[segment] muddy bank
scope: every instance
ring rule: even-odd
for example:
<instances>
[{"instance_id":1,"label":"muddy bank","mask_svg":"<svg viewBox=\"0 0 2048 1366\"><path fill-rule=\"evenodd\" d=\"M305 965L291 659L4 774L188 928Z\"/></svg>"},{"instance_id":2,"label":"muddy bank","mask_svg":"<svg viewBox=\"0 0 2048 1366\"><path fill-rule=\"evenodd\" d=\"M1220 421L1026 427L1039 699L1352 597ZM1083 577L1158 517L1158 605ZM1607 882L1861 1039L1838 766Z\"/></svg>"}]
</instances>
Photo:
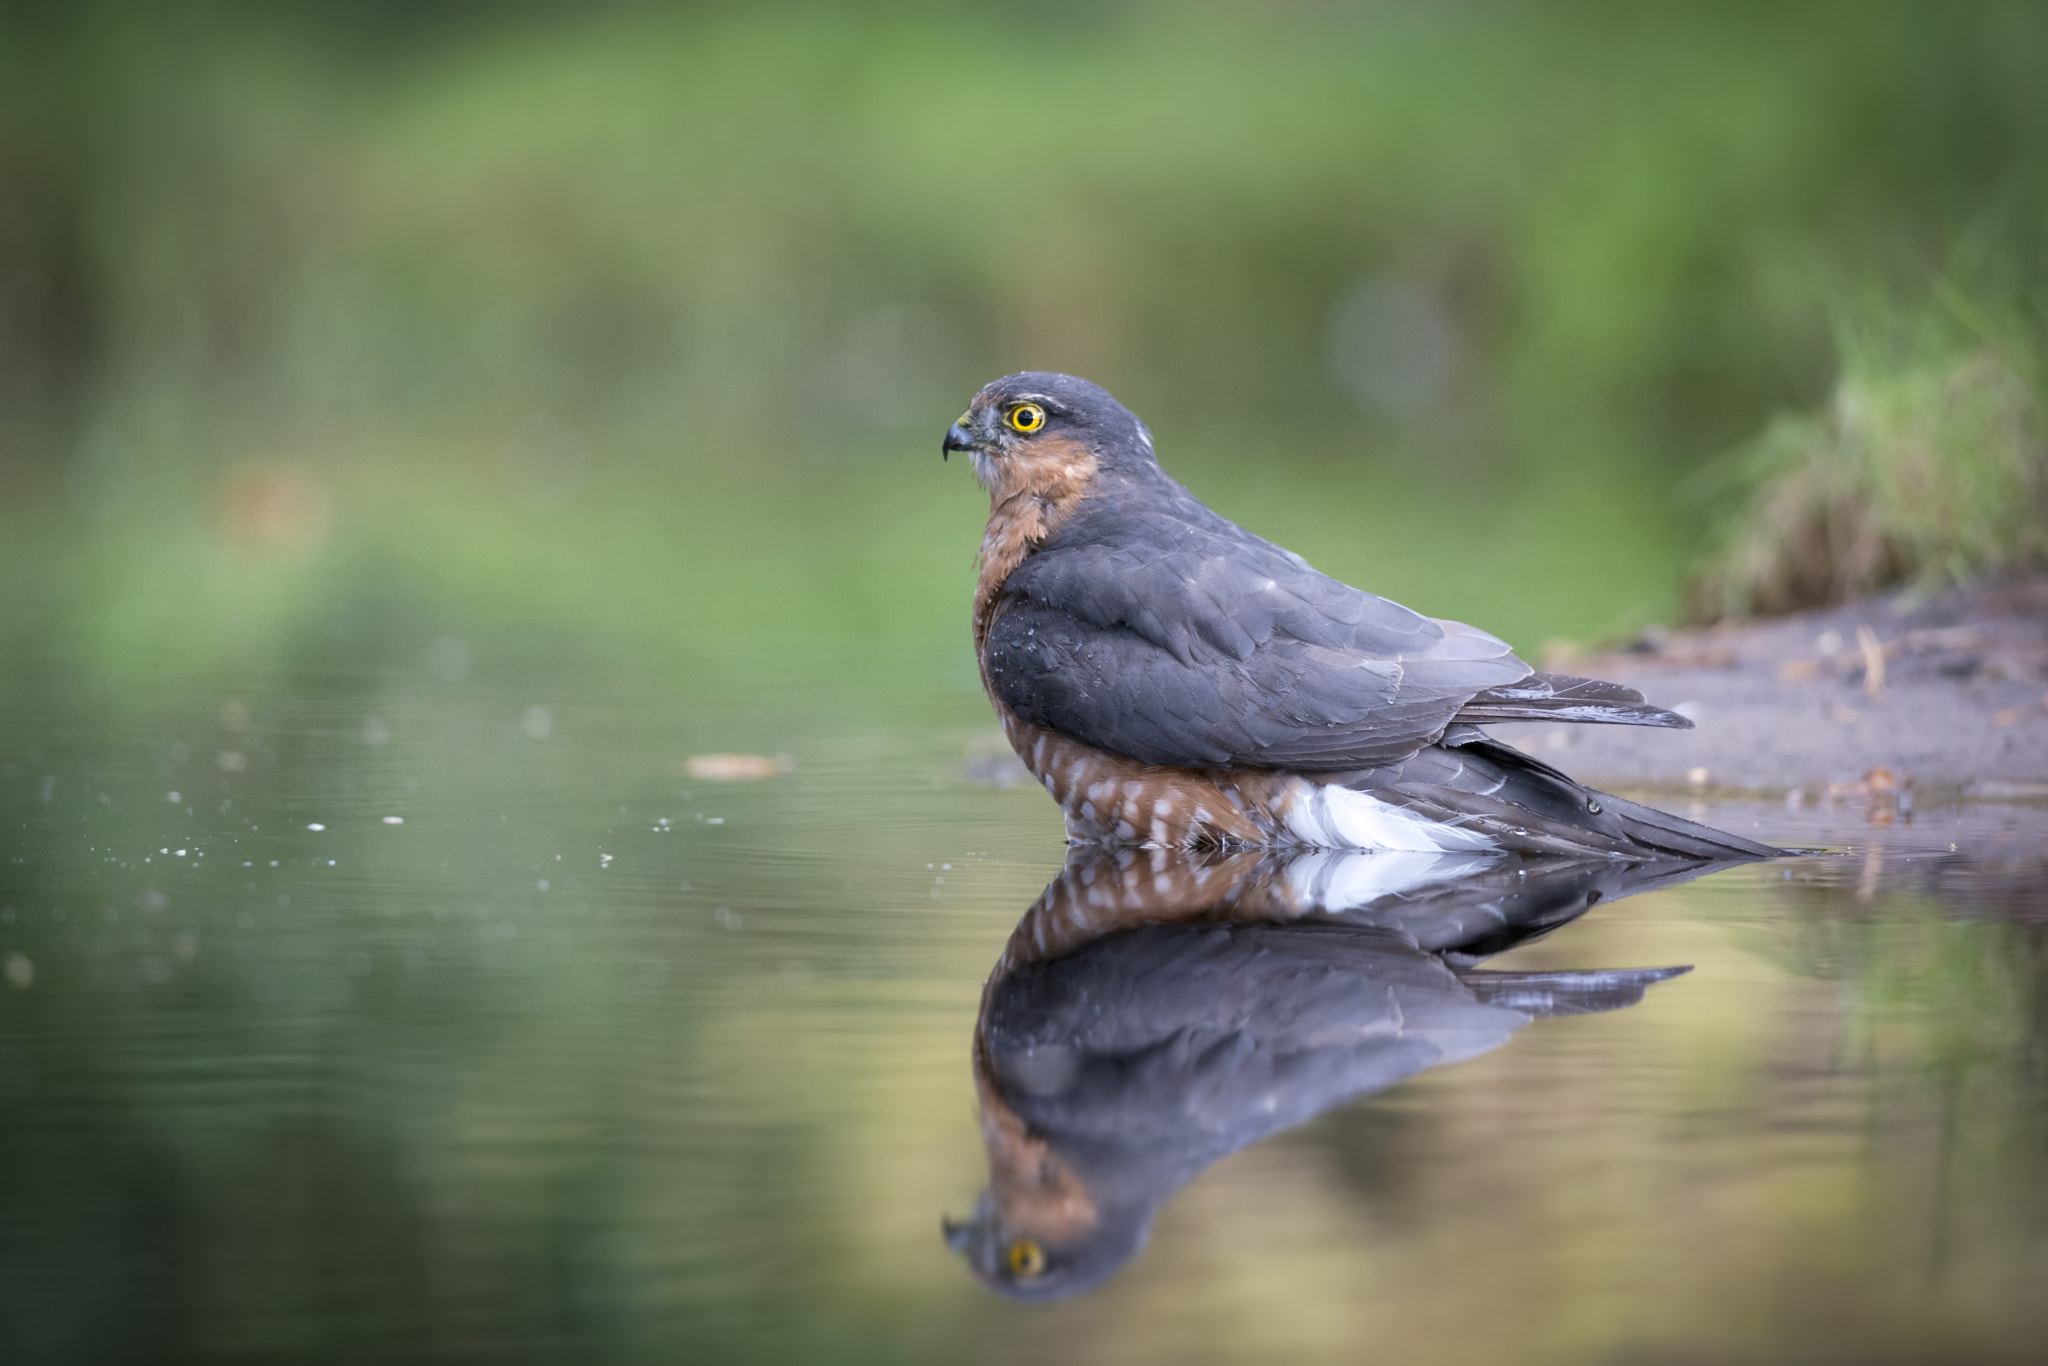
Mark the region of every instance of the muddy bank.
<instances>
[{"instance_id":1,"label":"muddy bank","mask_svg":"<svg viewBox=\"0 0 2048 1366\"><path fill-rule=\"evenodd\" d=\"M2048 798L2048 577L1950 591L1928 601L1898 593L1837 609L1679 633L1648 633L1625 652L1545 661L1549 667L1627 683L1695 720L1696 730L1682 732L1609 726L1501 725L1489 729L1591 784L1616 787L1786 793L1798 788L1804 800L1867 799L1872 770L1885 770L1920 802L1961 797ZM1879 773L1877 797L1890 799Z\"/></svg>"}]
</instances>

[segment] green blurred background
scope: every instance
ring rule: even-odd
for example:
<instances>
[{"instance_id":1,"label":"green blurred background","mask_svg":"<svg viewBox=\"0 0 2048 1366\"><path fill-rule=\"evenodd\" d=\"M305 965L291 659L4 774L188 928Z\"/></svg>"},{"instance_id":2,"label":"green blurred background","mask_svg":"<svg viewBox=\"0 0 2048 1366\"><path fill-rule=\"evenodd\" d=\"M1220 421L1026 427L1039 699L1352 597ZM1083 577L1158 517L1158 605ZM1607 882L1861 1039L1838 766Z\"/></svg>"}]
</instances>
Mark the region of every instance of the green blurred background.
<instances>
[{"instance_id":1,"label":"green blurred background","mask_svg":"<svg viewBox=\"0 0 2048 1366\"><path fill-rule=\"evenodd\" d=\"M1217 507L1332 572L1433 613L1481 622L1527 650L1670 618L1716 509L1693 474L1783 412L1821 404L1836 376L1835 322L1876 296L1918 307L1945 281L2026 298L2048 237L2039 189L2048 154L2048 12L2035 3L1933 4L701 4L97 3L0 11L0 651L60 659L67 689L145 669L155 679L420 660L440 634L494 637L493 657L601 659L620 671L750 697L774 680L974 691L964 617L982 500L964 471L934 460L939 433L979 382L1024 367L1076 371L1106 384L1152 424L1167 466Z\"/></svg>"},{"instance_id":2,"label":"green blurred background","mask_svg":"<svg viewBox=\"0 0 2048 1366\"><path fill-rule=\"evenodd\" d=\"M1052 804L1001 779L966 628L984 496L936 446L975 386L1027 366L1087 374L1147 418L1168 468L1221 510L1342 577L1537 650L1669 620L1758 460L1843 452L1842 392L1908 396L1893 427L1920 442L1950 372L1988 345L2035 398L1970 407L1979 428L2038 411L2048 137L2048 6L2013 4L625 4L0 0L0 1032L0 1342L24 1360L251 1357L906 1359L1357 1359L1707 1359L2024 1357L2041 1338L2042 925L1903 884L1883 857L1769 869L1599 913L1536 950L1546 966L1699 964L1628 1015L1534 1027L1514 1046L1240 1155L1169 1208L1155 1249L1106 1295L1036 1316L981 1294L936 1235L982 1179L966 1055L979 981L1062 853ZM791 754L795 771L725 788L689 777L686 755ZM1930 817L1914 857L1952 846Z\"/></svg>"}]
</instances>

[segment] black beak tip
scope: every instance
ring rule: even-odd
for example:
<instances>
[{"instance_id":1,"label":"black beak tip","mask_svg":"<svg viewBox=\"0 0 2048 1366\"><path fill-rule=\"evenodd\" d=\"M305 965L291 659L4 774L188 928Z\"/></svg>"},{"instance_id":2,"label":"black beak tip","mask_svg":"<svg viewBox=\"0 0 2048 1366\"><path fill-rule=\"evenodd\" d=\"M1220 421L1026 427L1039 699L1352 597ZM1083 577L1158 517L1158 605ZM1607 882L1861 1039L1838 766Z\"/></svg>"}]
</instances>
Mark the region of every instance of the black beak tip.
<instances>
[{"instance_id":1,"label":"black beak tip","mask_svg":"<svg viewBox=\"0 0 2048 1366\"><path fill-rule=\"evenodd\" d=\"M942 460L946 459L952 452L972 450L973 443L970 435L960 424L956 423L949 427L942 443Z\"/></svg>"}]
</instances>

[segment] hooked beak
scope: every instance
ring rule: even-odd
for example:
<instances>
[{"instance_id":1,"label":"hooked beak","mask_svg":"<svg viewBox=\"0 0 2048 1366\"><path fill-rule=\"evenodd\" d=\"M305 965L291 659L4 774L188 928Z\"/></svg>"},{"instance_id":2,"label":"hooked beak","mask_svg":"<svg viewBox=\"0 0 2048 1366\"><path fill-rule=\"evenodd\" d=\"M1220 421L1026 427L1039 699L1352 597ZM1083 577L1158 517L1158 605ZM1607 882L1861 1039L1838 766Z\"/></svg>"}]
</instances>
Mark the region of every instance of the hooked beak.
<instances>
[{"instance_id":1,"label":"hooked beak","mask_svg":"<svg viewBox=\"0 0 2048 1366\"><path fill-rule=\"evenodd\" d=\"M961 418L949 427L942 444L942 460L948 458L951 453L957 451L970 451L977 448L976 440L966 425L972 414L963 414Z\"/></svg>"},{"instance_id":2,"label":"hooked beak","mask_svg":"<svg viewBox=\"0 0 2048 1366\"><path fill-rule=\"evenodd\" d=\"M977 1198L973 1213L965 1219L941 1218L941 1231L950 1250L981 1270L986 1270L992 1244L990 1229L994 1216L993 1192L985 1190Z\"/></svg>"}]
</instances>

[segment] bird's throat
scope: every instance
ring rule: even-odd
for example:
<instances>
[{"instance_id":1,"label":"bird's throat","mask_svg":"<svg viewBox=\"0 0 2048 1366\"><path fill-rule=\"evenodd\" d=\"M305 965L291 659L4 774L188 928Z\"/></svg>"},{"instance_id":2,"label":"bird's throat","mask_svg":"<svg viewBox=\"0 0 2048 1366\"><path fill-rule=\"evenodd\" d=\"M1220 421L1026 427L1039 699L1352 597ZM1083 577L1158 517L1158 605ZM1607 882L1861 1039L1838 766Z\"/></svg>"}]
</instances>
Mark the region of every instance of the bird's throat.
<instances>
[{"instance_id":1,"label":"bird's throat","mask_svg":"<svg viewBox=\"0 0 2048 1366\"><path fill-rule=\"evenodd\" d=\"M1039 441L987 462L992 472L982 480L991 493L991 511L978 556L980 567L974 603L974 642L979 658L1005 582L1026 557L1071 517L1094 482L1099 462L1093 452L1079 442L1053 439ZM977 455L978 472L983 459Z\"/></svg>"}]
</instances>

